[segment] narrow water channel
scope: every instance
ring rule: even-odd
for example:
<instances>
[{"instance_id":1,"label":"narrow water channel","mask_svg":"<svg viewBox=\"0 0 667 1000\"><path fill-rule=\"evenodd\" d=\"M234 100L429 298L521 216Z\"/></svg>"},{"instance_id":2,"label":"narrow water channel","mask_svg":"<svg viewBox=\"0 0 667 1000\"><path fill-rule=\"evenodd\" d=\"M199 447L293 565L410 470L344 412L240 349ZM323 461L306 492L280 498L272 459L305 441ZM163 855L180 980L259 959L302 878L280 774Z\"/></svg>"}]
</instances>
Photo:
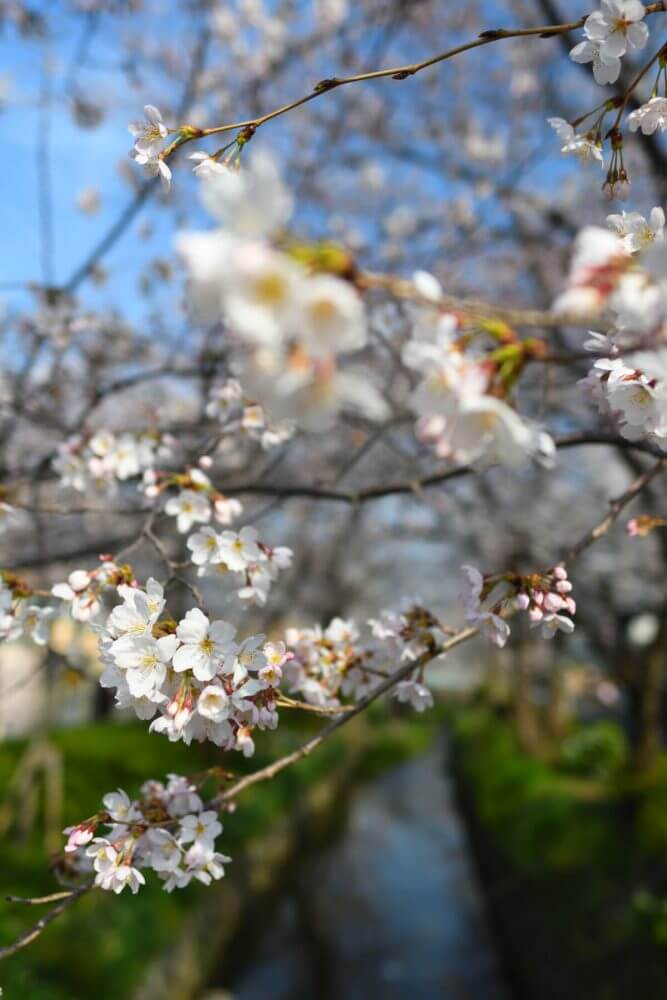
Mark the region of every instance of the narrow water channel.
<instances>
[{"instance_id":1,"label":"narrow water channel","mask_svg":"<svg viewBox=\"0 0 667 1000\"><path fill-rule=\"evenodd\" d=\"M224 985L236 1000L401 1000L510 1000L484 909L483 900L446 767L442 746L427 755L402 765L361 790L350 809L344 831L334 845L303 862L282 899L248 966Z\"/></svg>"}]
</instances>

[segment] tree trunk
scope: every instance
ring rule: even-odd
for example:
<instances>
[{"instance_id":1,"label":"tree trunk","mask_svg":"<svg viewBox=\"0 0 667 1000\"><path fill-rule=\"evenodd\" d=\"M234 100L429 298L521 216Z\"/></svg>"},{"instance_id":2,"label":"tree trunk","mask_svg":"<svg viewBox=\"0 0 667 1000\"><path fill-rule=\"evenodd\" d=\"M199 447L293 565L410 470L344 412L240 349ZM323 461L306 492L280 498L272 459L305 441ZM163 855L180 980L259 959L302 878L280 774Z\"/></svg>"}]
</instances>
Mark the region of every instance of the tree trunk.
<instances>
[{"instance_id":1,"label":"tree trunk","mask_svg":"<svg viewBox=\"0 0 667 1000\"><path fill-rule=\"evenodd\" d=\"M662 744L661 718L662 712L662 690L665 667L664 642L660 641L653 646L647 654L638 679L638 706L639 724L635 754L635 767L640 770L648 770L654 765Z\"/></svg>"}]
</instances>

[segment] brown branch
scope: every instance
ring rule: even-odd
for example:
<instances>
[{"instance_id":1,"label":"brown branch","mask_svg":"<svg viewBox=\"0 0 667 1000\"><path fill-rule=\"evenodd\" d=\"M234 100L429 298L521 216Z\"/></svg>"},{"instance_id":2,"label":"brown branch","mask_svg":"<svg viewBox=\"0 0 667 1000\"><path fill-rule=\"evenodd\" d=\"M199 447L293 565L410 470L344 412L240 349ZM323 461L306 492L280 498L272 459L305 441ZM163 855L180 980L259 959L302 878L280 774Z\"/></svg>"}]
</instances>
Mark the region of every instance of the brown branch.
<instances>
[{"instance_id":1,"label":"brown branch","mask_svg":"<svg viewBox=\"0 0 667 1000\"><path fill-rule=\"evenodd\" d=\"M283 770L308 756L316 749L330 738L340 729L400 681L428 663L476 635L478 631L476 628L464 628L435 648L423 654L417 660L409 661L389 676L352 707L343 715L329 722L319 733L293 752L265 767L244 777L213 799L210 804L212 808L217 808L235 798L243 791L258 783L272 778Z\"/></svg>"},{"instance_id":2,"label":"brown branch","mask_svg":"<svg viewBox=\"0 0 667 1000\"><path fill-rule=\"evenodd\" d=\"M31 944L45 929L51 923L61 915L83 895L93 887L93 882L88 882L67 894L58 905L49 911L32 927L26 931L10 944L0 949L0 960L7 958ZM28 902L26 899L20 902ZM57 896L61 894L53 894Z\"/></svg>"},{"instance_id":3,"label":"brown branch","mask_svg":"<svg viewBox=\"0 0 667 1000\"><path fill-rule=\"evenodd\" d=\"M8 902L29 905L42 905L67 899L74 893L71 889L66 891L58 892L40 897L21 897L9 895L4 898Z\"/></svg>"},{"instance_id":4,"label":"brown branch","mask_svg":"<svg viewBox=\"0 0 667 1000\"><path fill-rule=\"evenodd\" d=\"M305 758L334 735L345 725L404 678L433 660L478 634L477 628L464 628L437 647L423 654L417 660L408 662L384 680L356 704L345 709L344 713L333 719L316 735L296 750L265 767L244 777L210 801L211 807L218 809L250 787L272 778L294 764ZM621 511L649 485L653 479L667 469L667 456L645 472L619 497L611 501L609 513L580 539L565 557L565 562L570 562L607 533L619 517ZM17 902L36 904L58 898L62 901L15 941L0 950L0 960L14 954L34 941L50 923L94 886L90 882L67 894L59 894L30 900L9 898Z\"/></svg>"},{"instance_id":5,"label":"brown branch","mask_svg":"<svg viewBox=\"0 0 667 1000\"><path fill-rule=\"evenodd\" d=\"M444 294L435 302L420 295L414 281L389 274L363 271L355 279L357 285L364 290L382 289L388 291L397 298L420 302L431 307L465 313L473 318L494 318L518 327L578 327L586 329L600 322L599 314L584 315L580 313L557 313L548 310L528 309L499 306L473 298L465 298Z\"/></svg>"},{"instance_id":6,"label":"brown branch","mask_svg":"<svg viewBox=\"0 0 667 1000\"><path fill-rule=\"evenodd\" d=\"M348 714L351 710L350 706L345 705L331 706L320 706L293 699L281 694L276 700L276 706L282 708L295 709L322 716L338 716Z\"/></svg>"},{"instance_id":7,"label":"brown branch","mask_svg":"<svg viewBox=\"0 0 667 1000\"><path fill-rule=\"evenodd\" d=\"M565 557L564 561L569 562L577 557L607 533L617 520L623 509L637 497L653 480L667 469L667 457L661 459L638 477L625 492L618 497L610 501L608 513L601 521L583 535L575 545L570 549Z\"/></svg>"},{"instance_id":8,"label":"brown branch","mask_svg":"<svg viewBox=\"0 0 667 1000\"><path fill-rule=\"evenodd\" d=\"M239 130L248 129L253 131L270 121L302 106L328 92L350 84L387 78L402 81L424 70L461 54L502 40L531 37L549 38L565 34L584 26L587 14L574 21L530 28L492 29L484 31L474 40L452 48L419 62L342 77L327 78L317 83L311 92L293 101L279 107L259 117L194 131L192 139ZM652 14L666 10L662 1L646 5L646 14Z\"/></svg>"},{"instance_id":9,"label":"brown branch","mask_svg":"<svg viewBox=\"0 0 667 1000\"><path fill-rule=\"evenodd\" d=\"M440 485L450 480L473 474L479 471L475 465L452 466L425 476L383 484L376 484L358 491L346 491L306 484L277 484L258 482L220 484L215 487L226 496L246 495L267 496L281 499L304 498L357 505L395 495L418 495L422 490ZM657 446L645 441L630 441L615 433L595 430L585 430L557 436L553 439L557 450L590 445L606 445L659 457L665 453ZM139 516L147 512L139 508L113 508L46 506L39 507L10 498L10 503L18 509L40 514L71 516L78 514L97 514L101 516ZM122 552L127 552L130 547L135 548L148 534L143 530ZM62 562L68 558L67 554L59 554L58 559ZM154 537L147 537L151 544L155 545Z\"/></svg>"},{"instance_id":10,"label":"brown branch","mask_svg":"<svg viewBox=\"0 0 667 1000\"><path fill-rule=\"evenodd\" d=\"M390 496L416 494L425 489L440 485L450 480L466 476L478 471L475 466L465 465L436 472L427 476L386 484L379 484L354 492L344 491L299 484L284 485L256 483L220 485L219 490L230 497L238 494L275 496L286 498L306 498L352 504L364 503ZM659 457L664 453L658 447L646 442L627 441L619 435L601 431L582 431L560 436L554 439L557 449L564 449L592 444L608 445L642 452Z\"/></svg>"}]
</instances>

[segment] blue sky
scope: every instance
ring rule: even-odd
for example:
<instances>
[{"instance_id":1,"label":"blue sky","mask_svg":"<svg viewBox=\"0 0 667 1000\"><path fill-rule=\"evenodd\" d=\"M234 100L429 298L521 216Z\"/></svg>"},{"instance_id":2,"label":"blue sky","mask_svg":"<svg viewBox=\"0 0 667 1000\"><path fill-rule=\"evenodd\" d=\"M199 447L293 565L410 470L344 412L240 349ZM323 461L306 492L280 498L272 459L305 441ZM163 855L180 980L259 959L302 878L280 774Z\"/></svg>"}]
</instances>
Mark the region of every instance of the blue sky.
<instances>
[{"instance_id":1,"label":"blue sky","mask_svg":"<svg viewBox=\"0 0 667 1000\"><path fill-rule=\"evenodd\" d=\"M128 120L141 116L141 106L148 97L159 104L163 78L151 86L150 72L142 66L144 89L133 91L116 65L119 57L118 34L124 24L104 18L92 46L96 68L80 74L81 86L107 109L102 125L93 130L82 130L74 124L64 88L78 57L85 20L61 15L54 19L56 36L50 46L55 90L48 149L54 240L54 282L64 283L132 197L131 187L119 176L119 164L128 165L127 154L131 144L127 129ZM40 42L17 41L8 30L0 38L0 66L10 81L10 102L0 113L4 150L0 162L0 183L3 194L0 245L0 299L19 307L28 301L24 292L13 289L13 284L41 280L37 153L40 122L38 99L42 76L41 64L46 47ZM147 306L137 293L137 278L151 255L169 256L174 214L160 210L151 198L105 260L110 268L109 285L97 290L89 281L80 291L85 302L98 308L120 308L136 317ZM561 182L577 168L559 158L557 143L545 121L538 124L542 155L523 182L543 191L559 191ZM147 0L145 16L153 33L165 22L172 38L185 28L178 13L182 8L170 0ZM102 209L94 216L83 215L74 204L78 193L92 185L102 193ZM419 184L433 191L434 200L446 198L455 189L449 180L425 171L419 178ZM268 127L261 141L274 147L291 139L282 119ZM581 81L580 71L572 68L558 87L566 103L570 100L569 79ZM184 163L178 169L176 197L191 189ZM493 23L512 23L513 19L500 3L493 5ZM581 175L577 183L590 185L591 195L598 192L602 177ZM155 231L148 244L138 239L138 230L149 219ZM410 83L396 93L397 106L410 107ZM326 156L322 168L336 178L336 151ZM504 59L510 50L500 47L487 50L489 59ZM482 207L487 216L498 210L490 202ZM154 16L161 10L169 13L168 23ZM133 30L141 30L141 17L132 19ZM323 75L337 69L322 62ZM368 52L376 50L372 37L368 37ZM328 99L334 107L341 97L335 94ZM406 118L396 117L398 133ZM581 92L572 89L571 98L581 98ZM424 146L426 153L434 153L433 144ZM485 122L485 109L479 108L480 120ZM600 218L606 208L600 198ZM312 203L310 219L317 219ZM563 57L558 69L568 67ZM461 58L477 59L476 53ZM443 85L448 71L443 67ZM397 165L388 163L389 172Z\"/></svg>"}]
</instances>

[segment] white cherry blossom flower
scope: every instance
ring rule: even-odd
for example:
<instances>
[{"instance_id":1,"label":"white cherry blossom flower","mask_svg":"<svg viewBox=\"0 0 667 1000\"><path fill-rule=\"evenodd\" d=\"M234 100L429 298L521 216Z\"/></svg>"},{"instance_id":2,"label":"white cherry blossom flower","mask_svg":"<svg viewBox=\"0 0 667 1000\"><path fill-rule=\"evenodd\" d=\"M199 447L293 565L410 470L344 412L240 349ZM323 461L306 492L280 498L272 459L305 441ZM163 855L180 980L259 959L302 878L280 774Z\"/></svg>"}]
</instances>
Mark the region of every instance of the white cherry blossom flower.
<instances>
[{"instance_id":1,"label":"white cherry blossom flower","mask_svg":"<svg viewBox=\"0 0 667 1000\"><path fill-rule=\"evenodd\" d=\"M531 622L531 627L540 627L542 636L547 639L553 638L558 631L562 631L566 634L571 634L575 629L574 623L569 617L559 614L547 614L539 621Z\"/></svg>"},{"instance_id":2,"label":"white cherry blossom flower","mask_svg":"<svg viewBox=\"0 0 667 1000\"><path fill-rule=\"evenodd\" d=\"M213 156L201 151L198 151L188 154L188 158L197 164L193 167L193 172L199 179L203 180L213 175L227 172L228 168L213 157Z\"/></svg>"},{"instance_id":3,"label":"white cherry blossom flower","mask_svg":"<svg viewBox=\"0 0 667 1000\"><path fill-rule=\"evenodd\" d=\"M145 637L134 638L131 647L124 649L116 658L119 666L126 670L126 681L131 695L135 698L141 698L149 695L160 688L164 682L167 672L167 666L171 660L178 645L178 638L173 635L166 635L156 639Z\"/></svg>"},{"instance_id":4,"label":"white cherry blossom flower","mask_svg":"<svg viewBox=\"0 0 667 1000\"><path fill-rule=\"evenodd\" d=\"M629 252L634 253L645 248L657 240L661 241L664 237L665 215L662 207L655 207L651 210L648 221L638 212L614 214L607 217L607 222L621 238L623 245Z\"/></svg>"},{"instance_id":5,"label":"white cherry blossom flower","mask_svg":"<svg viewBox=\"0 0 667 1000\"><path fill-rule=\"evenodd\" d=\"M163 121L162 116L158 108L149 104L144 106L145 121L133 121L128 126L128 130L135 138L134 150L149 157L154 157L158 153L163 141L168 136L168 130Z\"/></svg>"},{"instance_id":6,"label":"white cherry blossom flower","mask_svg":"<svg viewBox=\"0 0 667 1000\"><path fill-rule=\"evenodd\" d=\"M19 606L17 613L17 621L21 626L23 630L32 640L36 645L43 646L48 643L52 619L57 615L54 607L46 607L22 602Z\"/></svg>"},{"instance_id":7,"label":"white cherry blossom flower","mask_svg":"<svg viewBox=\"0 0 667 1000\"><path fill-rule=\"evenodd\" d=\"M225 661L225 672L233 672L235 683L243 680L249 672L258 670L265 666L268 661L262 648L266 637L262 634L247 637L239 644L230 648Z\"/></svg>"},{"instance_id":8,"label":"white cherry blossom flower","mask_svg":"<svg viewBox=\"0 0 667 1000\"><path fill-rule=\"evenodd\" d=\"M204 717L214 722L220 722L228 718L230 709L230 700L222 685L216 684L206 685L200 693L197 704L197 712Z\"/></svg>"},{"instance_id":9,"label":"white cherry blossom flower","mask_svg":"<svg viewBox=\"0 0 667 1000\"><path fill-rule=\"evenodd\" d=\"M631 131L641 130L644 135L651 135L658 131L663 132L667 127L667 97L654 96L648 102L630 113L627 119L627 123Z\"/></svg>"},{"instance_id":10,"label":"white cherry blossom flower","mask_svg":"<svg viewBox=\"0 0 667 1000\"><path fill-rule=\"evenodd\" d=\"M243 571L250 565L263 559L263 554L257 543L258 533L256 529L250 526L245 526L238 533L231 531L224 531L219 535L218 560L223 562L232 571Z\"/></svg>"},{"instance_id":11,"label":"white cherry blossom flower","mask_svg":"<svg viewBox=\"0 0 667 1000\"><path fill-rule=\"evenodd\" d=\"M150 866L157 872L173 872L181 862L183 855L183 851L174 836L167 830L163 828L157 828L148 831L147 835L150 845Z\"/></svg>"},{"instance_id":12,"label":"white cherry blossom flower","mask_svg":"<svg viewBox=\"0 0 667 1000\"><path fill-rule=\"evenodd\" d=\"M115 865L102 875L98 875L96 881L102 888L113 891L116 895L122 892L124 888L129 887L132 893L136 894L141 886L147 884L143 874L139 869L128 864L121 864Z\"/></svg>"},{"instance_id":13,"label":"white cherry blossom flower","mask_svg":"<svg viewBox=\"0 0 667 1000\"><path fill-rule=\"evenodd\" d=\"M207 810L194 814L189 814L182 817L179 829L179 840L183 843L193 842L204 847L212 847L216 838L222 831L222 826L215 811Z\"/></svg>"},{"instance_id":14,"label":"white cherry blossom flower","mask_svg":"<svg viewBox=\"0 0 667 1000\"><path fill-rule=\"evenodd\" d=\"M230 327L236 334L249 343L276 347L282 342L285 332L290 326L302 294L301 283L306 281L305 272L293 261L285 255L263 244L247 243L236 247L223 273L218 278L223 295L223 307Z\"/></svg>"},{"instance_id":15,"label":"white cherry blossom flower","mask_svg":"<svg viewBox=\"0 0 667 1000\"><path fill-rule=\"evenodd\" d=\"M141 813L131 801L126 792L119 788L116 792L110 792L103 797L102 802L110 817L114 822L122 824L127 824L139 819L141 817Z\"/></svg>"},{"instance_id":16,"label":"white cherry blossom flower","mask_svg":"<svg viewBox=\"0 0 667 1000\"><path fill-rule=\"evenodd\" d=\"M143 167L150 177L158 177L164 191L169 191L171 184L172 174L171 170L165 161L158 156L153 156L135 149L131 152L132 157L139 165Z\"/></svg>"},{"instance_id":17,"label":"white cherry blossom flower","mask_svg":"<svg viewBox=\"0 0 667 1000\"><path fill-rule=\"evenodd\" d=\"M648 39L649 32L647 26L643 21L646 11L640 0L601 0L601 9L590 14L584 23L584 31L588 40L600 46L600 58L611 59L623 56L629 47L639 49L644 47Z\"/></svg>"},{"instance_id":18,"label":"white cherry blossom flower","mask_svg":"<svg viewBox=\"0 0 667 1000\"><path fill-rule=\"evenodd\" d=\"M185 860L189 876L196 879L206 885L210 884L212 880L218 880L224 876L224 869L223 865L229 863L231 859L205 845L196 842L186 855Z\"/></svg>"},{"instance_id":19,"label":"white cherry blossom flower","mask_svg":"<svg viewBox=\"0 0 667 1000\"><path fill-rule=\"evenodd\" d=\"M574 153L583 164L598 162L602 168L604 164L604 159L602 145L590 136L577 134L571 124L561 118L549 118L548 122L555 130L559 139L562 143L561 152L565 154Z\"/></svg>"},{"instance_id":20,"label":"white cherry blossom flower","mask_svg":"<svg viewBox=\"0 0 667 1000\"><path fill-rule=\"evenodd\" d=\"M570 58L577 63L592 63L594 78L598 84L603 85L614 83L619 78L621 67L621 61L619 57L611 55L603 55L600 44L587 39L574 46L570 53Z\"/></svg>"},{"instance_id":21,"label":"white cherry blossom flower","mask_svg":"<svg viewBox=\"0 0 667 1000\"><path fill-rule=\"evenodd\" d=\"M394 696L396 700L402 703L408 703L418 712L422 712L433 707L434 701L431 691L424 685L412 680L405 680L398 683L394 689Z\"/></svg>"},{"instance_id":22,"label":"white cherry blossom flower","mask_svg":"<svg viewBox=\"0 0 667 1000\"><path fill-rule=\"evenodd\" d=\"M243 507L240 501L235 498L223 497L218 497L214 500L213 507L213 513L216 520L223 525L228 525L234 522L243 512Z\"/></svg>"},{"instance_id":23,"label":"white cherry blossom flower","mask_svg":"<svg viewBox=\"0 0 667 1000\"><path fill-rule=\"evenodd\" d=\"M292 194L282 181L276 161L261 149L254 152L247 163L238 170L210 171L208 176L203 177L200 192L202 202L207 210L227 232L246 239L257 239L277 233L289 220L293 206Z\"/></svg>"},{"instance_id":24,"label":"white cherry blossom flower","mask_svg":"<svg viewBox=\"0 0 667 1000\"><path fill-rule=\"evenodd\" d=\"M187 489L182 491L177 495L168 499L165 505L165 514L177 518L177 530L181 533L187 533L195 523L207 524L210 520L211 514L210 503L205 493Z\"/></svg>"},{"instance_id":25,"label":"white cherry blossom flower","mask_svg":"<svg viewBox=\"0 0 667 1000\"><path fill-rule=\"evenodd\" d=\"M325 357L343 352L359 350L365 345L367 333L364 305L356 289L347 282L332 275L316 275L300 283L298 289L298 299L293 320L299 339L303 341L314 357Z\"/></svg>"},{"instance_id":26,"label":"white cherry blossom flower","mask_svg":"<svg viewBox=\"0 0 667 1000\"><path fill-rule=\"evenodd\" d=\"M211 563L218 563L224 561L223 549L221 545L221 537L213 528L206 526L187 538L186 544L191 553L191 560L194 565L201 566Z\"/></svg>"},{"instance_id":27,"label":"white cherry blossom flower","mask_svg":"<svg viewBox=\"0 0 667 1000\"><path fill-rule=\"evenodd\" d=\"M176 634L182 644L173 657L173 668L177 671L191 670L199 681L206 682L214 677L220 664L228 651L236 630L230 623L220 620L211 623L198 607L190 610L178 625Z\"/></svg>"},{"instance_id":28,"label":"white cherry blossom flower","mask_svg":"<svg viewBox=\"0 0 667 1000\"><path fill-rule=\"evenodd\" d=\"M462 461L473 461L483 456L488 461L512 466L521 463L536 450L537 438L535 433L514 410L501 400L488 396L484 396L466 402L445 432L448 449Z\"/></svg>"},{"instance_id":29,"label":"white cherry blossom flower","mask_svg":"<svg viewBox=\"0 0 667 1000\"><path fill-rule=\"evenodd\" d=\"M196 791L196 787L188 778L174 774L169 774L165 794L167 808L171 816L178 817L190 812L200 812L203 808L202 800Z\"/></svg>"},{"instance_id":30,"label":"white cherry blossom flower","mask_svg":"<svg viewBox=\"0 0 667 1000\"><path fill-rule=\"evenodd\" d=\"M115 649L119 648L123 645L122 638L129 636L134 637L138 636L149 635L157 619L161 609L158 602L157 610L152 607L147 594L142 590L129 587L123 587L118 590L122 592L123 602L114 608L109 617L109 625L119 639L116 640Z\"/></svg>"}]
</instances>

